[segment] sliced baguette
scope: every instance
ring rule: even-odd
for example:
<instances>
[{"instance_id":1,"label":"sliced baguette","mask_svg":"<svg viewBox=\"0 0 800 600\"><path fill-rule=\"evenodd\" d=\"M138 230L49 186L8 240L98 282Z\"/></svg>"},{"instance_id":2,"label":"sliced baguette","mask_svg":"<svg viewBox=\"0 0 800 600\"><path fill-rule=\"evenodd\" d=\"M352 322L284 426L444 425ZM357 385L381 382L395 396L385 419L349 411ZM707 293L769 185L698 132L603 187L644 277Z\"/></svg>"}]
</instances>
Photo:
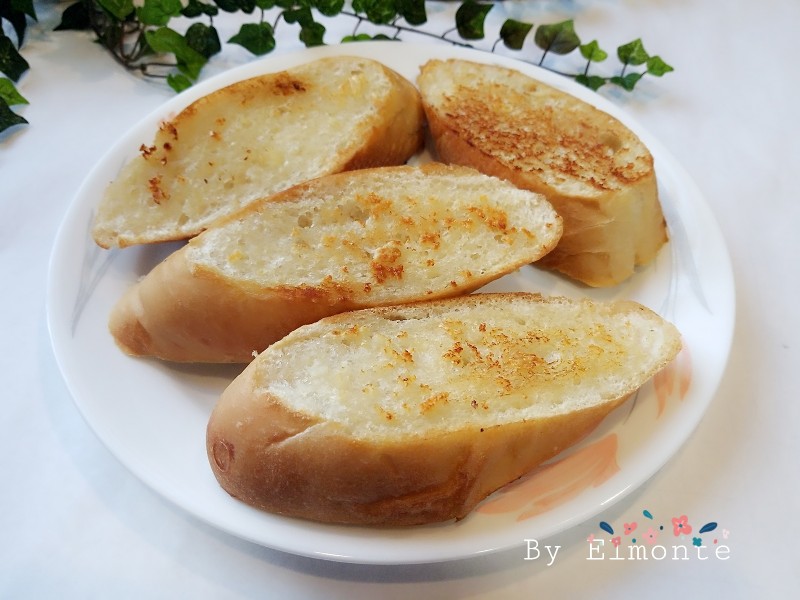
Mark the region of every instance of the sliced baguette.
<instances>
[{"instance_id":1,"label":"sliced baguette","mask_svg":"<svg viewBox=\"0 0 800 600\"><path fill-rule=\"evenodd\" d=\"M376 61L352 57L327 57L278 73L264 75L230 85L197 100L173 118L161 125L152 142L141 146L140 153L124 167L108 188L99 206L93 229L94 240L102 247L123 246L143 243L185 239L197 234L221 216L227 215L252 201L315 177L357 168L402 164L422 146L424 121L418 93L411 83Z\"/></svg>"},{"instance_id":2,"label":"sliced baguette","mask_svg":"<svg viewBox=\"0 0 800 600\"><path fill-rule=\"evenodd\" d=\"M668 237L660 204L652 155L636 135L615 118L570 95L535 80L515 70L460 60L433 60L422 66L418 81L429 126L439 158L445 162L466 165L513 182L517 186L544 194L564 219L564 233L558 247L538 264L561 272L588 285L599 287L616 285L633 274L636 267L651 262Z\"/></svg>"},{"instance_id":3,"label":"sliced baguette","mask_svg":"<svg viewBox=\"0 0 800 600\"><path fill-rule=\"evenodd\" d=\"M207 451L211 468L222 487L235 498L265 511L324 522L392 526L431 523L464 517L488 495L581 439L632 393L672 360L682 346L676 329L647 308L628 301L607 304L522 293L477 294L446 300L364 310L337 315L298 329L262 353L225 390L212 413L207 428Z\"/></svg>"},{"instance_id":4,"label":"sliced baguette","mask_svg":"<svg viewBox=\"0 0 800 600\"><path fill-rule=\"evenodd\" d=\"M548 253L561 235L561 220L543 197L467 168L431 163L420 167L407 166L366 169L329 176L302 184L259 202L206 230L172 255L131 288L112 310L109 327L120 347L128 353L184 362L249 362L253 356L294 329L328 315L359 308L447 297L468 293Z\"/></svg>"}]
</instances>

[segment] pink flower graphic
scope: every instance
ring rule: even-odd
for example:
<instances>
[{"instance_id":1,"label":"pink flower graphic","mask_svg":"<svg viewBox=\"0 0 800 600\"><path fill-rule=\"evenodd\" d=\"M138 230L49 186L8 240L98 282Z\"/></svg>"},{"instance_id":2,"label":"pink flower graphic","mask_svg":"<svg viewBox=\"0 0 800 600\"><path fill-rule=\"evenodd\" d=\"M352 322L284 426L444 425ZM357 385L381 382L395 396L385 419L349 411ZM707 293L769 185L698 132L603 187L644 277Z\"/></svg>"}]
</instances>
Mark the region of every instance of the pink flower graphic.
<instances>
[{"instance_id":1,"label":"pink flower graphic","mask_svg":"<svg viewBox=\"0 0 800 600\"><path fill-rule=\"evenodd\" d=\"M617 537L612 538L611 542L615 548L619 547L619 546L621 542L621 537L619 536L615 536Z\"/></svg>"},{"instance_id":2,"label":"pink flower graphic","mask_svg":"<svg viewBox=\"0 0 800 600\"><path fill-rule=\"evenodd\" d=\"M595 538L594 534L590 534L587 539L587 542L591 543L593 542Z\"/></svg>"},{"instance_id":3,"label":"pink flower graphic","mask_svg":"<svg viewBox=\"0 0 800 600\"><path fill-rule=\"evenodd\" d=\"M625 535L630 535L637 527L637 523L635 522L631 522L633 523L624 523L624 531Z\"/></svg>"},{"instance_id":4,"label":"pink flower graphic","mask_svg":"<svg viewBox=\"0 0 800 600\"><path fill-rule=\"evenodd\" d=\"M688 518L685 514L680 517L672 518L673 530L675 536L685 535L689 535L692 531L692 527L688 524Z\"/></svg>"},{"instance_id":5,"label":"pink flower graphic","mask_svg":"<svg viewBox=\"0 0 800 600\"><path fill-rule=\"evenodd\" d=\"M646 542L651 545L655 544L657 540L658 534L651 526L646 533L644 537Z\"/></svg>"}]
</instances>

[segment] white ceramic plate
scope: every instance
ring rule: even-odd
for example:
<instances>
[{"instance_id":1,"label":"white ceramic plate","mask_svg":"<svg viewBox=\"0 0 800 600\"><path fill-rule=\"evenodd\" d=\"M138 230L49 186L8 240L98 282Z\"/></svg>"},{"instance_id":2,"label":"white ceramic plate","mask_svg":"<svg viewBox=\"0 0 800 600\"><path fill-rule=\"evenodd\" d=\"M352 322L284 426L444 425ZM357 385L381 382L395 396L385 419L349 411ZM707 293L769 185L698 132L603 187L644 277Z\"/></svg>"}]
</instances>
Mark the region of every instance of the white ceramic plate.
<instances>
[{"instance_id":1,"label":"white ceramic plate","mask_svg":"<svg viewBox=\"0 0 800 600\"><path fill-rule=\"evenodd\" d=\"M372 42L313 49L254 62L221 74L172 99L123 136L88 176L65 216L52 253L48 291L48 322L57 361L77 406L92 429L119 460L149 486L196 517L226 532L268 547L302 555L348 562L395 564L451 560L523 545L526 538L544 539L595 516L647 480L674 454L698 424L719 383L729 353L734 317L734 289L729 258L721 234L703 198L682 169L660 144L614 105L565 78L527 64L480 51L438 46ZM496 493L461 522L404 529L363 528L321 525L259 512L231 498L217 485L206 460L205 423L219 394L240 369L228 366L177 366L126 357L115 347L106 326L110 308L128 286L176 247L169 245L109 251L99 249L90 238L90 222L106 183L143 142L150 140L159 122L195 99L229 83L265 72L277 71L323 55L352 54L376 58L414 82L420 65L430 58L456 57L511 66L579 97L618 117L639 135L654 154L663 205L672 238L654 263L625 283L610 290L591 290L573 284L563 278L527 267L488 286L492 290L525 290L602 299L629 298L644 303L675 323L682 332L687 350L661 378L644 386L637 396L609 417L589 438L529 477Z\"/></svg>"}]
</instances>

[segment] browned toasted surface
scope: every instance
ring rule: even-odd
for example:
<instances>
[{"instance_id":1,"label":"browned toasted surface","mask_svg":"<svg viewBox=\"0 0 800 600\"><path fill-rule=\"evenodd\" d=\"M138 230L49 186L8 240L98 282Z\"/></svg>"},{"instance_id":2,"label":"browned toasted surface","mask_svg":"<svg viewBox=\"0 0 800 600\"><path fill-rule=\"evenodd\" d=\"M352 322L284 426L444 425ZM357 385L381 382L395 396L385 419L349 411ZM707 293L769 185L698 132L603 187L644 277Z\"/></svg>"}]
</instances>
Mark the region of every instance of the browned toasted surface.
<instances>
[{"instance_id":1,"label":"browned toasted surface","mask_svg":"<svg viewBox=\"0 0 800 600\"><path fill-rule=\"evenodd\" d=\"M174 253L152 270L143 280L132 286L115 305L109 318L109 329L117 344L125 352L133 356L151 356L176 362L246 363L252 360L254 354L294 329L324 316L356 307L346 297L321 290L287 286L271 289L255 289L251 286L238 286L216 274L198 271L187 261L185 248Z\"/></svg>"},{"instance_id":2,"label":"browned toasted surface","mask_svg":"<svg viewBox=\"0 0 800 600\"><path fill-rule=\"evenodd\" d=\"M660 205L652 156L643 144L624 124L590 105L512 69L457 60L433 61L423 66L418 80L429 125L439 159L452 163L466 165L507 180L520 187L544 194L564 219L564 234L557 248L540 263L591 286L612 286L632 276L637 266L649 264L668 238Z\"/></svg>"},{"instance_id":3,"label":"browned toasted surface","mask_svg":"<svg viewBox=\"0 0 800 600\"><path fill-rule=\"evenodd\" d=\"M208 423L207 450L211 467L223 488L236 498L266 511L327 522L393 526L422 524L463 517L486 496L582 438L629 395L673 359L681 345L675 328L642 306L629 302L603 304L526 294L475 294L454 299L357 311L333 316L299 329L262 353L224 392Z\"/></svg>"},{"instance_id":4,"label":"browned toasted surface","mask_svg":"<svg viewBox=\"0 0 800 600\"><path fill-rule=\"evenodd\" d=\"M391 442L352 439L330 424L310 422L301 415L287 414L278 399L259 397L258 384L250 383L252 389L240 389L240 394L254 395L254 404L248 408L225 410L236 390L227 391L208 426L207 450L211 467L221 486L233 497L261 510L320 522L391 527L421 525L463 518L491 493L513 481L583 438L620 402L609 402L600 407L500 426L477 427L449 433ZM244 424L241 428L228 426L233 419ZM240 383L244 386L250 373L246 372Z\"/></svg>"},{"instance_id":5,"label":"browned toasted surface","mask_svg":"<svg viewBox=\"0 0 800 600\"><path fill-rule=\"evenodd\" d=\"M128 353L184 362L249 362L254 354L303 324L346 310L466 294L544 255L556 245L561 233L561 220L544 198L466 168L432 164L421 167L388 167L347 172L310 181L258 202L219 222L181 248L130 289L115 307L109 325L119 345Z\"/></svg>"},{"instance_id":6,"label":"browned toasted surface","mask_svg":"<svg viewBox=\"0 0 800 600\"><path fill-rule=\"evenodd\" d=\"M650 175L653 167L651 155L637 137L613 117L573 97L511 69L452 60L447 62L431 61L421 68L420 83L426 104L435 106L437 117L466 142L498 160L524 172L535 173L547 184L557 189L580 186L581 193L591 195L591 190L614 190L631 184Z\"/></svg>"},{"instance_id":7,"label":"browned toasted surface","mask_svg":"<svg viewBox=\"0 0 800 600\"><path fill-rule=\"evenodd\" d=\"M424 118L417 89L397 73L370 59L341 56L320 59L282 72L267 74L229 85L199 99L160 126L153 139L140 144L139 153L121 169L107 189L99 205L92 236L103 248L188 238L200 232L216 220L256 200L311 178L350 169L404 163L422 145Z\"/></svg>"}]
</instances>

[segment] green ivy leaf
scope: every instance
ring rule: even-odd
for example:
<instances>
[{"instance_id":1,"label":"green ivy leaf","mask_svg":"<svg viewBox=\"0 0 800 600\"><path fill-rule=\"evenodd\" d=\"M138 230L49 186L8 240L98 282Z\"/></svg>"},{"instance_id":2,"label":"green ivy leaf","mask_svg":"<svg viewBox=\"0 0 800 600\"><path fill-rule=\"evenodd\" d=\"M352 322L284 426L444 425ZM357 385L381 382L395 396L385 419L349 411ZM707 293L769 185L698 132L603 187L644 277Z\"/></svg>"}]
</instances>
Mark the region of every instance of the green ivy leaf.
<instances>
[{"instance_id":1,"label":"green ivy leaf","mask_svg":"<svg viewBox=\"0 0 800 600\"><path fill-rule=\"evenodd\" d=\"M229 39L228 42L240 45L256 56L262 56L274 50L276 43L272 26L266 22L258 23L246 23L242 25L238 33Z\"/></svg>"},{"instance_id":2,"label":"green ivy leaf","mask_svg":"<svg viewBox=\"0 0 800 600\"><path fill-rule=\"evenodd\" d=\"M10 0L9 5L11 9L17 12L22 13L28 16L35 21L38 20L34 6L33 0Z\"/></svg>"},{"instance_id":3,"label":"green ivy leaf","mask_svg":"<svg viewBox=\"0 0 800 600\"><path fill-rule=\"evenodd\" d=\"M359 34L344 36L341 41L343 43L348 43L366 41L391 41L390 37L384 34L380 34L372 35L364 33Z\"/></svg>"},{"instance_id":4,"label":"green ivy leaf","mask_svg":"<svg viewBox=\"0 0 800 600\"><path fill-rule=\"evenodd\" d=\"M171 74L167 76L167 83L174 91L179 93L191 87L192 85L192 80L180 73L176 74Z\"/></svg>"},{"instance_id":5,"label":"green ivy leaf","mask_svg":"<svg viewBox=\"0 0 800 600\"><path fill-rule=\"evenodd\" d=\"M124 21L130 14L134 12L134 8L132 0L97 0L98 4L119 21Z\"/></svg>"},{"instance_id":6,"label":"green ivy leaf","mask_svg":"<svg viewBox=\"0 0 800 600\"><path fill-rule=\"evenodd\" d=\"M427 22L427 16L425 0L395 0L395 4L397 11L408 24L414 26L421 25Z\"/></svg>"},{"instance_id":7,"label":"green ivy leaf","mask_svg":"<svg viewBox=\"0 0 800 600\"><path fill-rule=\"evenodd\" d=\"M592 42L580 46L580 51L583 57L592 62L603 62L608 56L607 52L606 52L599 47L597 40L593 40Z\"/></svg>"},{"instance_id":8,"label":"green ivy leaf","mask_svg":"<svg viewBox=\"0 0 800 600\"><path fill-rule=\"evenodd\" d=\"M176 17L180 15L182 10L182 5L180 0L145 0L144 5L136 9L136 14L140 22L145 25L163 26L167 24L172 17Z\"/></svg>"},{"instance_id":9,"label":"green ivy leaf","mask_svg":"<svg viewBox=\"0 0 800 600\"><path fill-rule=\"evenodd\" d=\"M239 6L236 0L213 0L215 5L221 10L225 12L231 13L235 13L239 10Z\"/></svg>"},{"instance_id":10,"label":"green ivy leaf","mask_svg":"<svg viewBox=\"0 0 800 600\"><path fill-rule=\"evenodd\" d=\"M146 42L153 51L160 53L171 53L176 57L177 67L181 72L192 80L196 80L199 75L200 71L207 61L206 57L190 47L185 37L168 27L162 27L153 31L145 31Z\"/></svg>"},{"instance_id":11,"label":"green ivy leaf","mask_svg":"<svg viewBox=\"0 0 800 600\"><path fill-rule=\"evenodd\" d=\"M10 106L22 104L28 104L27 99L22 96L17 90L12 81L6 78L0 78L0 99L7 103L6 104Z\"/></svg>"},{"instance_id":12,"label":"green ivy leaf","mask_svg":"<svg viewBox=\"0 0 800 600\"><path fill-rule=\"evenodd\" d=\"M622 76L615 76L610 78L609 82L617 85L628 91L632 91L644 73L632 72Z\"/></svg>"},{"instance_id":13,"label":"green ivy leaf","mask_svg":"<svg viewBox=\"0 0 800 600\"><path fill-rule=\"evenodd\" d=\"M341 40L341 43L349 43L366 41L370 41L373 39L371 35L364 33L360 33L360 34L344 36Z\"/></svg>"},{"instance_id":14,"label":"green ivy leaf","mask_svg":"<svg viewBox=\"0 0 800 600\"><path fill-rule=\"evenodd\" d=\"M23 12L12 9L10 5L9 5L0 0L0 25L3 19L7 20L12 26L15 32L17 39L17 47L22 47L28 23L27 17ZM2 34L3 30L0 26L0 34Z\"/></svg>"},{"instance_id":15,"label":"green ivy leaf","mask_svg":"<svg viewBox=\"0 0 800 600\"><path fill-rule=\"evenodd\" d=\"M503 41L505 46L511 49L520 50L523 46L525 39L533 27L533 24L523 22L512 19L507 19L500 28L499 36Z\"/></svg>"},{"instance_id":16,"label":"green ivy leaf","mask_svg":"<svg viewBox=\"0 0 800 600\"><path fill-rule=\"evenodd\" d=\"M673 67L666 63L658 56L653 56L648 58L647 63L647 73L655 76L660 77L669 72L674 71Z\"/></svg>"},{"instance_id":17,"label":"green ivy leaf","mask_svg":"<svg viewBox=\"0 0 800 600\"><path fill-rule=\"evenodd\" d=\"M284 20L288 23L293 24L297 23L303 27L314 22L313 15L309 7L300 7L297 8L286 10L282 13Z\"/></svg>"},{"instance_id":18,"label":"green ivy leaf","mask_svg":"<svg viewBox=\"0 0 800 600\"><path fill-rule=\"evenodd\" d=\"M54 31L75 30L86 30L91 28L91 23L86 4L81 0L79 0L69 6L63 11L59 25L54 28Z\"/></svg>"},{"instance_id":19,"label":"green ivy leaf","mask_svg":"<svg viewBox=\"0 0 800 600\"><path fill-rule=\"evenodd\" d=\"M640 38L633 41L618 47L617 52L618 57L621 62L626 65L635 65L633 66L644 64L650 58L644 47Z\"/></svg>"},{"instance_id":20,"label":"green ivy leaf","mask_svg":"<svg viewBox=\"0 0 800 600\"><path fill-rule=\"evenodd\" d=\"M607 81L604 77L584 74L580 74L575 77L576 82L585 86L594 91L597 91L601 87L607 83Z\"/></svg>"},{"instance_id":21,"label":"green ivy leaf","mask_svg":"<svg viewBox=\"0 0 800 600\"><path fill-rule=\"evenodd\" d=\"M375 24L384 25L389 24L396 18L397 14L394 0L354 0L353 5L353 9L358 13L364 13L369 21Z\"/></svg>"},{"instance_id":22,"label":"green ivy leaf","mask_svg":"<svg viewBox=\"0 0 800 600\"><path fill-rule=\"evenodd\" d=\"M180 11L182 15L188 18L196 18L202 15L205 15L211 17L218 15L219 11L217 6L196 0L189 0L188 4Z\"/></svg>"},{"instance_id":23,"label":"green ivy leaf","mask_svg":"<svg viewBox=\"0 0 800 600\"><path fill-rule=\"evenodd\" d=\"M305 45L307 47L319 46L324 45L324 36L326 29L321 23L314 22L302 26L300 31L299 38Z\"/></svg>"},{"instance_id":24,"label":"green ivy leaf","mask_svg":"<svg viewBox=\"0 0 800 600\"><path fill-rule=\"evenodd\" d=\"M581 42L574 30L574 23L572 19L558 23L539 26L536 31L534 39L536 45L546 53L551 52L561 55L567 54L578 48Z\"/></svg>"},{"instance_id":25,"label":"green ivy leaf","mask_svg":"<svg viewBox=\"0 0 800 600\"><path fill-rule=\"evenodd\" d=\"M0 133L13 126L23 124L28 124L27 120L13 112L4 100L0 99Z\"/></svg>"},{"instance_id":26,"label":"green ivy leaf","mask_svg":"<svg viewBox=\"0 0 800 600\"><path fill-rule=\"evenodd\" d=\"M200 22L194 22L187 30L185 36L188 45L207 59L221 51L221 43L216 28Z\"/></svg>"},{"instance_id":27,"label":"green ivy leaf","mask_svg":"<svg viewBox=\"0 0 800 600\"><path fill-rule=\"evenodd\" d=\"M22 74L29 69L29 65L27 62L20 54L10 38L3 34L0 29L0 72L6 75L13 81L18 81Z\"/></svg>"},{"instance_id":28,"label":"green ivy leaf","mask_svg":"<svg viewBox=\"0 0 800 600\"><path fill-rule=\"evenodd\" d=\"M457 10L455 15L456 25L459 34L463 39L472 40L482 39L485 37L484 30L484 26L486 17L493 7L493 4L483 4L470 0L466 0Z\"/></svg>"},{"instance_id":29,"label":"green ivy leaf","mask_svg":"<svg viewBox=\"0 0 800 600\"><path fill-rule=\"evenodd\" d=\"M276 0L255 0L255 5L259 8L263 10L268 10L276 6Z\"/></svg>"},{"instance_id":30,"label":"green ivy leaf","mask_svg":"<svg viewBox=\"0 0 800 600\"><path fill-rule=\"evenodd\" d=\"M314 7L324 16L331 17L338 15L342 10L344 6L344 0L314 0L313 3Z\"/></svg>"},{"instance_id":31,"label":"green ivy leaf","mask_svg":"<svg viewBox=\"0 0 800 600\"><path fill-rule=\"evenodd\" d=\"M256 0L237 0L237 4L240 10L246 14L252 14L256 7Z\"/></svg>"},{"instance_id":32,"label":"green ivy leaf","mask_svg":"<svg viewBox=\"0 0 800 600\"><path fill-rule=\"evenodd\" d=\"M35 9L32 0L0 0L0 24L1 26L4 19L11 25L14 30L17 40L17 48L22 47L27 29L29 17L35 21L37 20ZM4 30L0 25L0 33Z\"/></svg>"}]
</instances>

